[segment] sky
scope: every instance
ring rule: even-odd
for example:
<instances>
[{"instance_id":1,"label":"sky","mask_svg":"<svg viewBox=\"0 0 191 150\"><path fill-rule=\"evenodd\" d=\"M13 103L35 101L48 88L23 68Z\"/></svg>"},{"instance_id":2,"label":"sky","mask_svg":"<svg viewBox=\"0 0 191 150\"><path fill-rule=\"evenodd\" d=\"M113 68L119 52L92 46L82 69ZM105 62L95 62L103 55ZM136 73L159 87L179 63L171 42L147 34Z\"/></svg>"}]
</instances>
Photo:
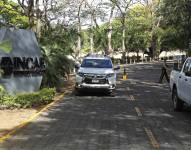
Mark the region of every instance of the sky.
<instances>
[{"instance_id":1,"label":"sky","mask_svg":"<svg viewBox=\"0 0 191 150\"><path fill-rule=\"evenodd\" d=\"M99 26L100 25L104 23L109 21L110 10L111 8L108 9L106 10L107 9L103 10L107 12L106 14L107 14L104 21L99 18L97 18L97 22ZM85 29L89 27L87 24L91 24L91 20L90 17L87 17L90 19L85 20L81 20L84 21L82 23L82 28ZM99 2L103 1L101 2L109 2L109 0L87 0L89 3L90 5L93 1L93 4L96 6ZM66 21L69 20L71 19L69 17L65 17ZM11 0L17 3L19 1L15 0ZM44 0L40 0L41 5L42 5L42 1ZM63 16L62 18L58 18L58 19L63 20ZM56 20L52 22L56 22L59 20ZM84 23L86 25L83 26ZM59 0L57 1L62 1L60 0Z\"/></svg>"},{"instance_id":2,"label":"sky","mask_svg":"<svg viewBox=\"0 0 191 150\"><path fill-rule=\"evenodd\" d=\"M93 2L96 6L100 1L104 2L108 2L108 0L87 0L89 3L90 4ZM81 24L85 24L87 25L82 26L82 29L85 29L89 27L87 24L92 24L91 23L91 20L89 19L83 23ZM99 18L97 18L97 22L99 26L100 25L106 22L103 21ZM11 0L13 1L17 3L19 2L16 0ZM41 5L42 4L42 0L40 0ZM67 19L67 18L68 17L64 18ZM56 20L55 22L57 22ZM89 18L90 18L90 17L89 16ZM59 17L59 19L60 19L60 18ZM69 18L68 19L69 21Z\"/></svg>"}]
</instances>

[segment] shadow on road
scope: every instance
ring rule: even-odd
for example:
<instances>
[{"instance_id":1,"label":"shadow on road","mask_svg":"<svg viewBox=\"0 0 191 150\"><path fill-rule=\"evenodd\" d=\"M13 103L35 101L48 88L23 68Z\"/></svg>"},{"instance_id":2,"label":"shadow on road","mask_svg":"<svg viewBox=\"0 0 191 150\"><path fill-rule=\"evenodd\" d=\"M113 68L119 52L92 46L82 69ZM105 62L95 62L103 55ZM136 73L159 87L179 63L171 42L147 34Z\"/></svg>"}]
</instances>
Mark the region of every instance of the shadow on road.
<instances>
[{"instance_id":1,"label":"shadow on road","mask_svg":"<svg viewBox=\"0 0 191 150\"><path fill-rule=\"evenodd\" d=\"M65 97L64 100L54 106L47 112L45 112L35 121L19 131L14 136L4 143L0 145L0 149L5 150L88 150L150 150L154 149L149 138L145 132L145 127L151 130L159 143L161 150L190 150L191 142L191 130L190 126L191 122L191 106L186 105L183 112L173 112L171 98L168 84L159 84L157 83L160 71L160 65L157 64L143 65L129 66L129 70L128 74L129 80L125 81L120 81L116 90L116 96L113 98L102 93L85 93L80 96L76 96L72 94ZM142 113L142 117L138 116L135 107L139 107ZM128 96L130 96L133 95L135 100L130 100Z\"/></svg>"}]
</instances>

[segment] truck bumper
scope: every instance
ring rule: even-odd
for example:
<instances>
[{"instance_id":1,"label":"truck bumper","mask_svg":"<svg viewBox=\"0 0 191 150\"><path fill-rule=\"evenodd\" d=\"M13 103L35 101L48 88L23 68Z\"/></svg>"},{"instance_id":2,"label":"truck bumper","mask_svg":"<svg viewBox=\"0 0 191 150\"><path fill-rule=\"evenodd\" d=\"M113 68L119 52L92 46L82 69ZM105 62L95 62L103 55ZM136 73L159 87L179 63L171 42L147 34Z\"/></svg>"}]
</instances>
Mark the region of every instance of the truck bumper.
<instances>
[{"instance_id":1,"label":"truck bumper","mask_svg":"<svg viewBox=\"0 0 191 150\"><path fill-rule=\"evenodd\" d=\"M114 85L106 84L89 84L84 83L80 84L76 84L76 88L79 89L101 89L114 90L115 89L115 85L113 84Z\"/></svg>"}]
</instances>

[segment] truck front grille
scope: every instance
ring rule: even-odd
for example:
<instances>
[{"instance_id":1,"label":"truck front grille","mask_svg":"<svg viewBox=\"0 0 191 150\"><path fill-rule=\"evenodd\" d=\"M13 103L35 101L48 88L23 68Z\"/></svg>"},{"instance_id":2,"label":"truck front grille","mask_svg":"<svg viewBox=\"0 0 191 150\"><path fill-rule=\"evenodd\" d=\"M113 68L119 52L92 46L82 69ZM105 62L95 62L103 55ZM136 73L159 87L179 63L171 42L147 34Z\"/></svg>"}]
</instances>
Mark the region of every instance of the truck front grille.
<instances>
[{"instance_id":1,"label":"truck front grille","mask_svg":"<svg viewBox=\"0 0 191 150\"><path fill-rule=\"evenodd\" d=\"M107 80L106 75L102 74L101 75L99 74L84 74L84 81L83 79L84 83L89 84L106 84L107 82ZM96 80L98 82L92 82Z\"/></svg>"},{"instance_id":2,"label":"truck front grille","mask_svg":"<svg viewBox=\"0 0 191 150\"><path fill-rule=\"evenodd\" d=\"M92 78L94 79L85 77L84 79L84 83L89 84L106 84L107 82L107 80L106 79L102 79ZM96 82L92 82L93 80L98 80L98 82L94 83Z\"/></svg>"}]
</instances>

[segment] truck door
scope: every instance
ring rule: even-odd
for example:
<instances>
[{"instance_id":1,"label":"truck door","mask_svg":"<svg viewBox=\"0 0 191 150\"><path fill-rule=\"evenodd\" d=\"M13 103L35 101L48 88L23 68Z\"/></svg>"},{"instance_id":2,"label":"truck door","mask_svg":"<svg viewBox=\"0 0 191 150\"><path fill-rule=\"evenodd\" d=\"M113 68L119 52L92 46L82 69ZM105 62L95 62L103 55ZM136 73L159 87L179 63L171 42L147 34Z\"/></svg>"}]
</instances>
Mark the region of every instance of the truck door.
<instances>
[{"instance_id":1,"label":"truck door","mask_svg":"<svg viewBox=\"0 0 191 150\"><path fill-rule=\"evenodd\" d=\"M191 72L191 59L190 61L189 59L188 63L187 67L188 65L187 70L187 75L185 72L185 76L183 81L185 82L185 101L187 101L187 103L191 104L191 74L190 76Z\"/></svg>"},{"instance_id":2,"label":"truck door","mask_svg":"<svg viewBox=\"0 0 191 150\"><path fill-rule=\"evenodd\" d=\"M186 72L187 72L191 71L191 60L187 60L185 64L183 69L179 78L179 90L180 90L179 92L180 98L188 103L190 103L191 105L191 77L187 76L186 77Z\"/></svg>"}]
</instances>

